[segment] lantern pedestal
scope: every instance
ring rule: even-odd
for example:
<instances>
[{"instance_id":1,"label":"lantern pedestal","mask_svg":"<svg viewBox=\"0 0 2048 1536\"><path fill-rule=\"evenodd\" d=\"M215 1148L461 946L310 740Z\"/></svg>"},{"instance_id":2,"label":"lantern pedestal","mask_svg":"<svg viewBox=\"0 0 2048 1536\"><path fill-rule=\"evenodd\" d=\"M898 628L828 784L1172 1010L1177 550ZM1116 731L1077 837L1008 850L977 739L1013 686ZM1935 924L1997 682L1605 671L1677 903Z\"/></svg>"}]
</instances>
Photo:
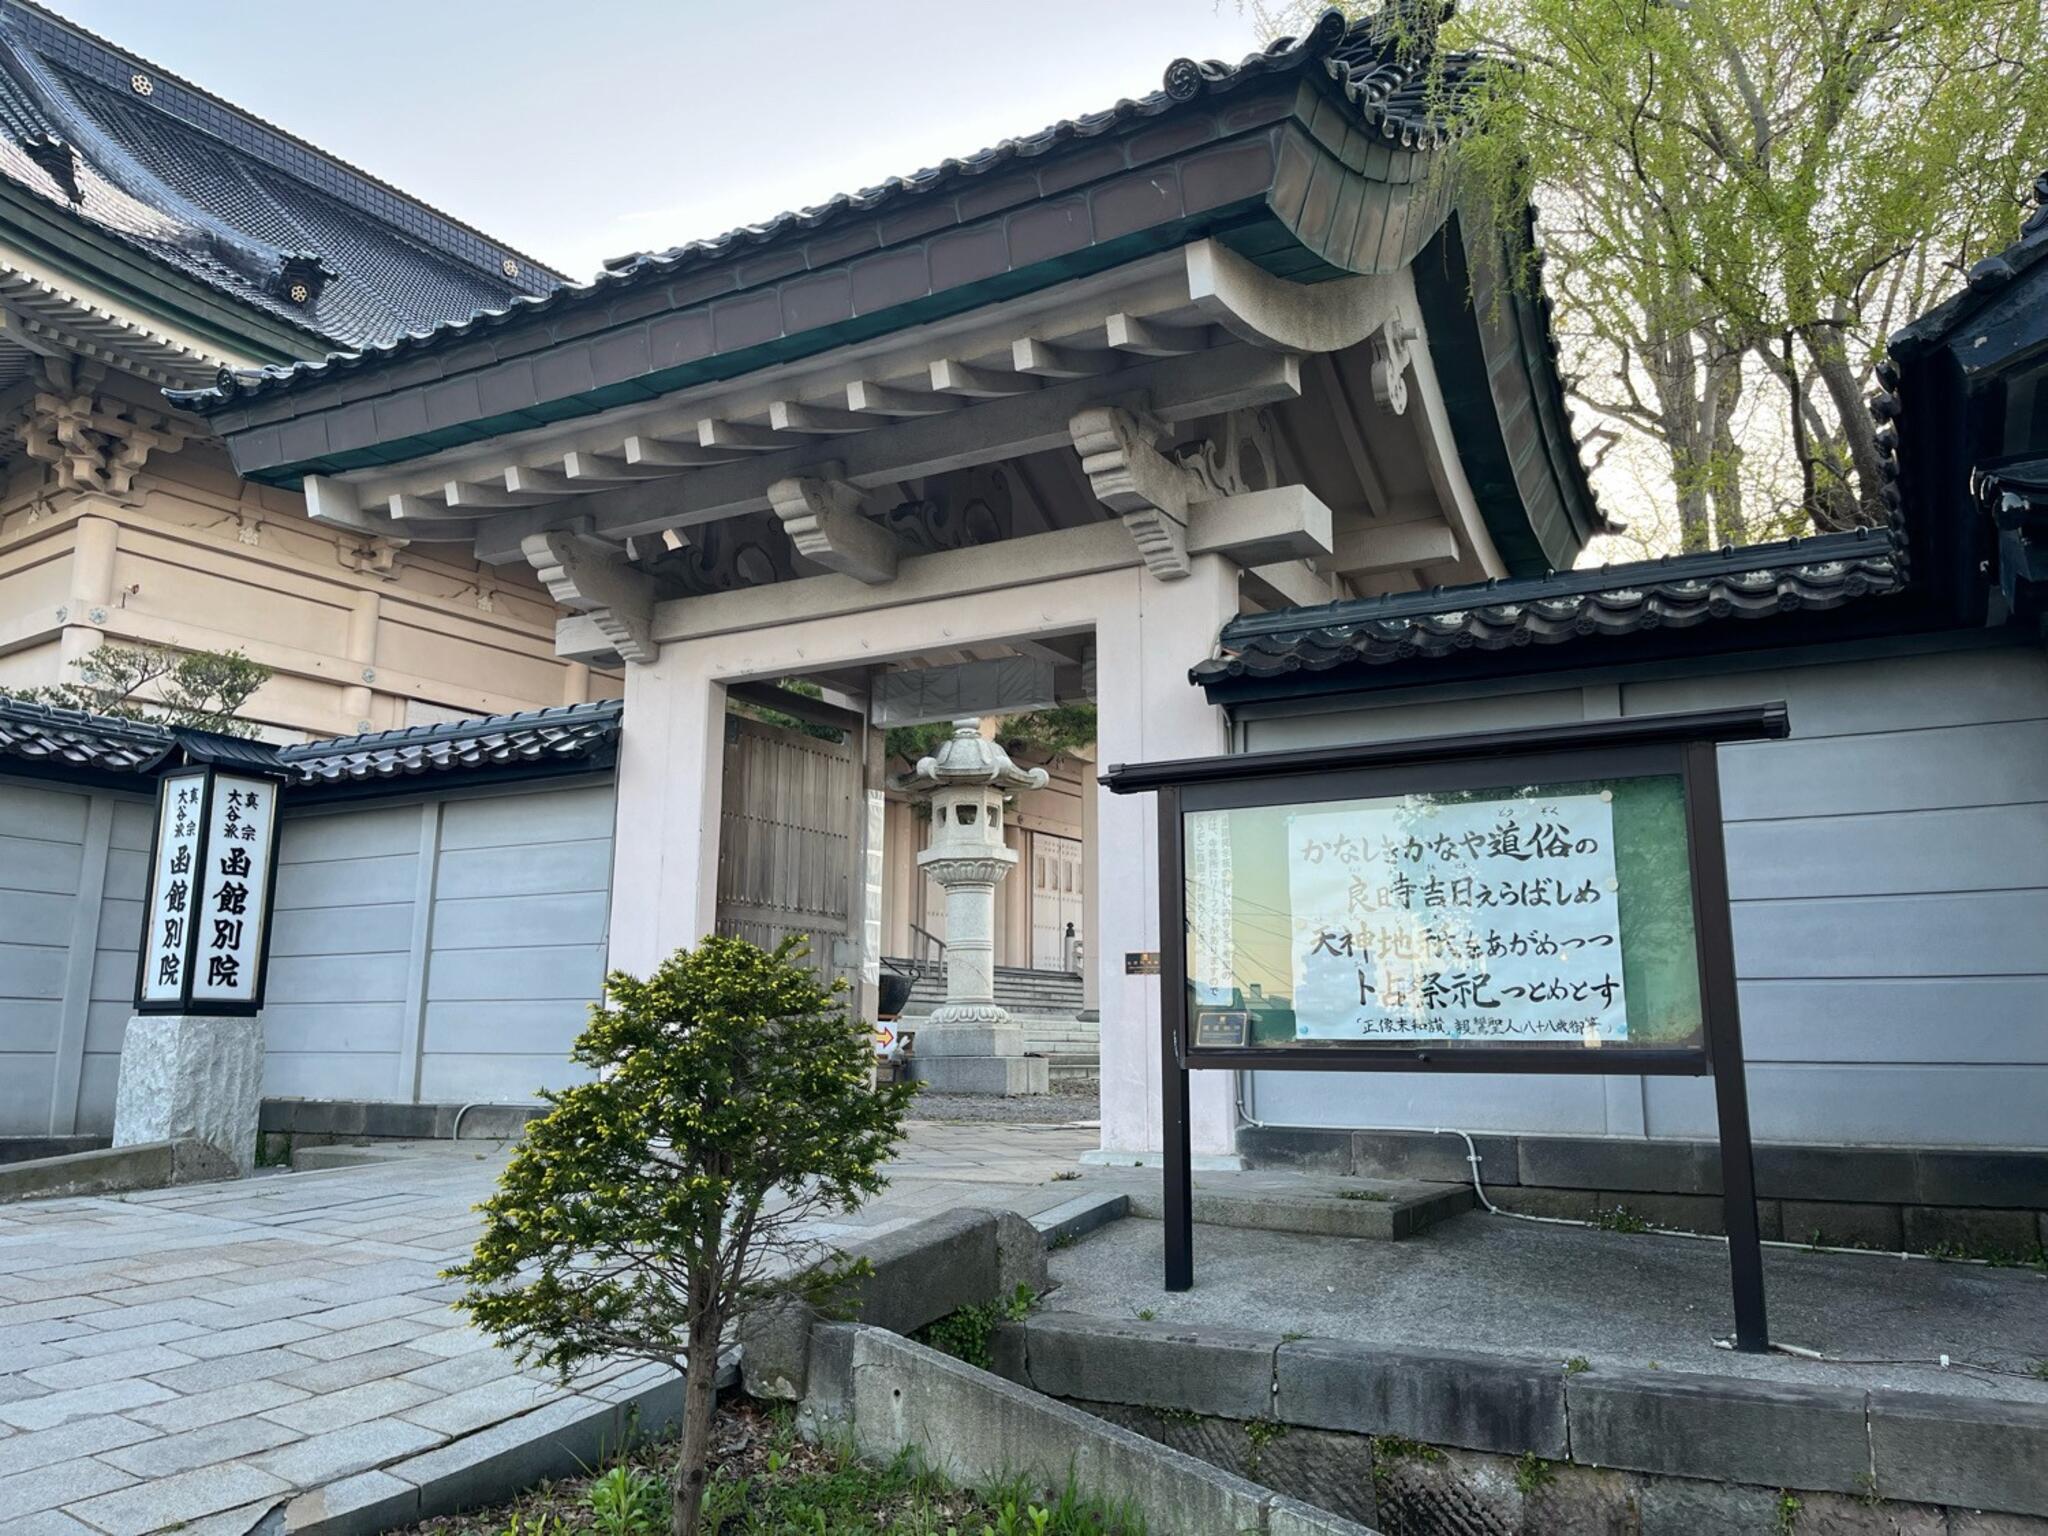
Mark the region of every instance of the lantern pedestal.
<instances>
[{"instance_id":1,"label":"lantern pedestal","mask_svg":"<svg viewBox=\"0 0 2048 1536\"><path fill-rule=\"evenodd\" d=\"M264 1056L262 1018L191 1014L138 1014L130 1018L121 1052L113 1138L113 1146L194 1139L213 1146L233 1162L236 1171L244 1176L254 1169Z\"/></svg>"}]
</instances>

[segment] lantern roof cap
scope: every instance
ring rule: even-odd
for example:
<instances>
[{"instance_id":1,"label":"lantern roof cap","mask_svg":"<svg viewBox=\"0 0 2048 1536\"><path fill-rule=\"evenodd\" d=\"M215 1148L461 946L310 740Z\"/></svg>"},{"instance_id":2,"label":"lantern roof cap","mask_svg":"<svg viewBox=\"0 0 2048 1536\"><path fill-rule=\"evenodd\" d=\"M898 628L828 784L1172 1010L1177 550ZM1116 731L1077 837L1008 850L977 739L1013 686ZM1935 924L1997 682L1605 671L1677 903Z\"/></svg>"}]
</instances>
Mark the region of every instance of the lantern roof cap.
<instances>
[{"instance_id":1,"label":"lantern roof cap","mask_svg":"<svg viewBox=\"0 0 2048 1536\"><path fill-rule=\"evenodd\" d=\"M920 759L912 772L893 781L898 789L934 791L950 787L979 785L1007 789L1043 788L1050 779L1045 768L1024 769L1017 766L998 742L982 736L980 719L969 717L955 720L953 733L934 753Z\"/></svg>"}]
</instances>

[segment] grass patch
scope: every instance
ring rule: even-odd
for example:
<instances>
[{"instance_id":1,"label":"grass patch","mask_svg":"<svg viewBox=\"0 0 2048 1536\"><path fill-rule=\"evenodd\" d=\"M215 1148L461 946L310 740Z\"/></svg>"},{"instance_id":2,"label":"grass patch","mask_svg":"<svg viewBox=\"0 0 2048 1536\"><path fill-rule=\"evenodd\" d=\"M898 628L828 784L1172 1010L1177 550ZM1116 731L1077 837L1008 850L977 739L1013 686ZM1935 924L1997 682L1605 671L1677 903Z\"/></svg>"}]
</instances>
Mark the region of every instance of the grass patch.
<instances>
[{"instance_id":1,"label":"grass patch","mask_svg":"<svg viewBox=\"0 0 2048 1536\"><path fill-rule=\"evenodd\" d=\"M1526 1497L1533 1496L1551 1484L1556 1479L1556 1469L1554 1464L1531 1451L1526 1451L1515 1461L1514 1478L1517 1489Z\"/></svg>"},{"instance_id":2,"label":"grass patch","mask_svg":"<svg viewBox=\"0 0 2048 1536\"><path fill-rule=\"evenodd\" d=\"M1583 1355L1576 1355L1564 1361L1564 1371L1567 1376L1571 1376L1585 1372L1590 1369L1590 1362Z\"/></svg>"},{"instance_id":3,"label":"grass patch","mask_svg":"<svg viewBox=\"0 0 2048 1536\"><path fill-rule=\"evenodd\" d=\"M1036 1294L1021 1282L1010 1297L981 1305L959 1309L933 1322L913 1335L917 1341L986 1371L992 1364L990 1343L994 1329L1001 1322L1022 1320L1036 1304Z\"/></svg>"},{"instance_id":4,"label":"grass patch","mask_svg":"<svg viewBox=\"0 0 2048 1536\"><path fill-rule=\"evenodd\" d=\"M1799 1517L1803 1509L1803 1502L1793 1494L1781 1491L1776 1507L1775 1528L1779 1536L1791 1536L1796 1529Z\"/></svg>"},{"instance_id":5,"label":"grass patch","mask_svg":"<svg viewBox=\"0 0 2048 1536\"><path fill-rule=\"evenodd\" d=\"M844 1447L806 1445L796 1436L788 1412L743 1405L722 1411L712 1433L713 1467L705 1501L704 1536L1145 1536L1144 1518L1131 1508L1088 1497L1072 1486L1050 1492L1017 1480L979 1489L960 1489L926 1468L908 1451L884 1466L860 1462ZM406 1527L401 1536L665 1536L673 1443L642 1443L597 1474L549 1482L503 1505Z\"/></svg>"},{"instance_id":6,"label":"grass patch","mask_svg":"<svg viewBox=\"0 0 2048 1536\"><path fill-rule=\"evenodd\" d=\"M1384 1192L1369 1190L1346 1190L1338 1192L1336 1197L1341 1200L1357 1202L1386 1203L1392 1200L1392 1196Z\"/></svg>"},{"instance_id":7,"label":"grass patch","mask_svg":"<svg viewBox=\"0 0 2048 1536\"><path fill-rule=\"evenodd\" d=\"M1628 1234L1641 1234L1651 1232L1651 1225L1647 1220L1621 1204L1611 1208L1596 1210L1593 1219L1593 1225L1604 1231Z\"/></svg>"}]
</instances>

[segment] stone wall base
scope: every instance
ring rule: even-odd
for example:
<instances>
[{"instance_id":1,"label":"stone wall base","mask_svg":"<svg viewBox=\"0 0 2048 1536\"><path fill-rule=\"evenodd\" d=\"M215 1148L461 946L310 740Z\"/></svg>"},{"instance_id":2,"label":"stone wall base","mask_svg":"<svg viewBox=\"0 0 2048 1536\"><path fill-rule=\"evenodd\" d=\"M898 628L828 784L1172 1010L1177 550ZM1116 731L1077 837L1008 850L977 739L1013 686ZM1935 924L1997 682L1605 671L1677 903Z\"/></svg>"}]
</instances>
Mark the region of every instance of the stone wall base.
<instances>
[{"instance_id":1,"label":"stone wall base","mask_svg":"<svg viewBox=\"0 0 2048 1536\"><path fill-rule=\"evenodd\" d=\"M1754 1150L1760 1229L1765 1240L2018 1261L2034 1260L2048 1244L2048 1150L1847 1146L1759 1143ZM1634 1138L1477 1134L1472 1138L1487 1199L1504 1211L1585 1220L1621 1208L1657 1227L1714 1234L1724 1232L1717 1146L1711 1142ZM1245 1166L1466 1184L1473 1178L1465 1140L1459 1135L1399 1130L1245 1127L1238 1135Z\"/></svg>"},{"instance_id":2,"label":"stone wall base","mask_svg":"<svg viewBox=\"0 0 2048 1536\"><path fill-rule=\"evenodd\" d=\"M117 1087L113 1146L194 1140L219 1148L245 1176L254 1167L264 1058L263 1028L261 1018L206 1015L136 1015L129 1020L122 1049Z\"/></svg>"},{"instance_id":3,"label":"stone wall base","mask_svg":"<svg viewBox=\"0 0 2048 1536\"><path fill-rule=\"evenodd\" d=\"M1074 1399L1071 1405L1224 1470L1391 1536L1589 1536L1773 1536L1777 1533L1825 1532L1829 1536L2048 1536L2048 1519L1838 1493L1794 1490L1580 1466L1536 1458L1432 1446L1410 1440L1235 1420Z\"/></svg>"}]
</instances>

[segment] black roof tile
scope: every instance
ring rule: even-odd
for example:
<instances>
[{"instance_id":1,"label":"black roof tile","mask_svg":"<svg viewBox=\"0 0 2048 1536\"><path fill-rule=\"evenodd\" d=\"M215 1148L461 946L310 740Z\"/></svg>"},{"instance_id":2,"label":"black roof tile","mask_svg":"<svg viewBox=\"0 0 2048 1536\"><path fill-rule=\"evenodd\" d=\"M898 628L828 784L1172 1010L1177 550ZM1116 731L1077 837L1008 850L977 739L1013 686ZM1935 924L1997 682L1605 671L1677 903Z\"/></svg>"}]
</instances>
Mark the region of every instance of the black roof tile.
<instances>
[{"instance_id":1,"label":"black roof tile","mask_svg":"<svg viewBox=\"0 0 2048 1536\"><path fill-rule=\"evenodd\" d=\"M298 784L312 789L383 783L396 790L415 778L453 772L482 773L609 766L621 726L623 705L614 699L301 743L277 749L210 736L200 744L211 757L286 767ZM37 704L0 695L0 758L18 759L49 775L147 775L182 745L182 733L151 722L126 720Z\"/></svg>"},{"instance_id":2,"label":"black roof tile","mask_svg":"<svg viewBox=\"0 0 2048 1536\"><path fill-rule=\"evenodd\" d=\"M1233 619L1221 633L1222 654L1192 667L1190 680L1202 686L1439 657L1473 649L1490 650L1687 626L1718 618L1760 618L1807 609L1828 609L1857 598L1897 592L1905 583L1902 535L1892 528L1874 528L1656 560L1276 611Z\"/></svg>"}]
</instances>

